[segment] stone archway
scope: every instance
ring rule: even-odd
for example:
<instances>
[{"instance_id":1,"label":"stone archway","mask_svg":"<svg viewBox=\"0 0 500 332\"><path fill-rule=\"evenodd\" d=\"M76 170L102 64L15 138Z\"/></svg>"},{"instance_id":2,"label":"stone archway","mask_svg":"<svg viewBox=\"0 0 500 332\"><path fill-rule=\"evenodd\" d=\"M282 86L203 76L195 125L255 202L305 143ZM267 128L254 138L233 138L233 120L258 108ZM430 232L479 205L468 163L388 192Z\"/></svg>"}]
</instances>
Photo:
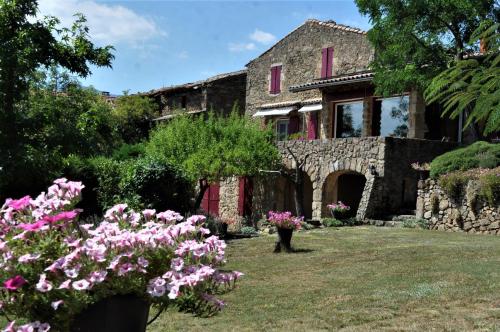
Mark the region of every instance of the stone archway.
<instances>
[{"instance_id":1,"label":"stone archway","mask_svg":"<svg viewBox=\"0 0 500 332\"><path fill-rule=\"evenodd\" d=\"M359 216L364 217L364 211L359 211L364 196L369 195L368 189L372 187L367 185L367 178L359 172L347 170L331 172L325 179L323 183L322 194L321 217L327 217L331 216L330 212L326 205L340 201L341 201L351 207L350 214L351 217ZM360 209L365 209L362 205Z\"/></svg>"}]
</instances>

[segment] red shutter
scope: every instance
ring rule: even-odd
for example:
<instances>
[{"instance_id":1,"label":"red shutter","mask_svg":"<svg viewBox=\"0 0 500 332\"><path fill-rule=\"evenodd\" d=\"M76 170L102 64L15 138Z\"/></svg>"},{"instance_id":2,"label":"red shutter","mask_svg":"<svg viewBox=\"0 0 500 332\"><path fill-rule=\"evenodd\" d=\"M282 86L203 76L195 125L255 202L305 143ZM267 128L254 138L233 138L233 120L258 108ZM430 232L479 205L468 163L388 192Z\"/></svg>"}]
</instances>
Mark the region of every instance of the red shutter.
<instances>
[{"instance_id":1,"label":"red shutter","mask_svg":"<svg viewBox=\"0 0 500 332\"><path fill-rule=\"evenodd\" d=\"M328 65L328 48L323 48L322 51L322 59L321 74L321 78L325 78L328 77L328 73L327 69Z\"/></svg>"},{"instance_id":2,"label":"red shutter","mask_svg":"<svg viewBox=\"0 0 500 332\"><path fill-rule=\"evenodd\" d=\"M202 200L201 207L204 211L208 213L209 211L209 198L210 188L211 187L207 188L205 192Z\"/></svg>"},{"instance_id":3,"label":"red shutter","mask_svg":"<svg viewBox=\"0 0 500 332\"><path fill-rule=\"evenodd\" d=\"M270 93L275 93L276 87L276 67L271 67L271 71L270 88Z\"/></svg>"},{"instance_id":4,"label":"red shutter","mask_svg":"<svg viewBox=\"0 0 500 332\"><path fill-rule=\"evenodd\" d=\"M281 92L280 88L280 84L281 74L282 66L276 66L275 83L275 89L274 93L279 93Z\"/></svg>"},{"instance_id":5,"label":"red shutter","mask_svg":"<svg viewBox=\"0 0 500 332\"><path fill-rule=\"evenodd\" d=\"M214 216L218 216L219 214L219 196L220 188L219 183L215 183L210 185L208 189L205 192L202 202L201 206L204 211L209 214Z\"/></svg>"},{"instance_id":6,"label":"red shutter","mask_svg":"<svg viewBox=\"0 0 500 332\"><path fill-rule=\"evenodd\" d=\"M295 116L292 116L289 121L288 128L288 135L296 133L299 131L299 117Z\"/></svg>"},{"instance_id":7,"label":"red shutter","mask_svg":"<svg viewBox=\"0 0 500 332\"><path fill-rule=\"evenodd\" d=\"M333 47L329 47L327 50L327 77L329 77L333 76Z\"/></svg>"},{"instance_id":8,"label":"red shutter","mask_svg":"<svg viewBox=\"0 0 500 332\"><path fill-rule=\"evenodd\" d=\"M313 140L317 138L317 112L309 112L309 118L307 131L307 135L309 140Z\"/></svg>"}]
</instances>

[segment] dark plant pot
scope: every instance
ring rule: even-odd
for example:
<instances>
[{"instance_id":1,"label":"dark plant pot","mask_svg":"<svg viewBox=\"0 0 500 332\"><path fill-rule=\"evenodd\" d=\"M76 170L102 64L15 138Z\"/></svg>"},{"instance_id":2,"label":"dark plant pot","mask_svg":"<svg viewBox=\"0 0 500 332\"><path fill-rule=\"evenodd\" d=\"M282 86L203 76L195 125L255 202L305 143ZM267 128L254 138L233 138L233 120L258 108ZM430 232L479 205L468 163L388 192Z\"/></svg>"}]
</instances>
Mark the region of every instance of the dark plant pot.
<instances>
[{"instance_id":1,"label":"dark plant pot","mask_svg":"<svg viewBox=\"0 0 500 332\"><path fill-rule=\"evenodd\" d=\"M430 170L418 170L419 180L425 180L429 178L430 174Z\"/></svg>"},{"instance_id":2,"label":"dark plant pot","mask_svg":"<svg viewBox=\"0 0 500 332\"><path fill-rule=\"evenodd\" d=\"M278 240L276 243L274 252L280 252L283 248L286 252L290 252L292 251L291 246L291 240L293 233L294 229L283 228L277 227Z\"/></svg>"},{"instance_id":3,"label":"dark plant pot","mask_svg":"<svg viewBox=\"0 0 500 332\"><path fill-rule=\"evenodd\" d=\"M145 332L148 319L150 304L145 300L134 295L117 295L105 299L87 308L76 317L72 324L70 331L73 332Z\"/></svg>"},{"instance_id":4,"label":"dark plant pot","mask_svg":"<svg viewBox=\"0 0 500 332\"><path fill-rule=\"evenodd\" d=\"M332 215L335 219L340 220L342 220L348 218L349 211L332 211Z\"/></svg>"},{"instance_id":5,"label":"dark plant pot","mask_svg":"<svg viewBox=\"0 0 500 332\"><path fill-rule=\"evenodd\" d=\"M228 233L228 224L226 223L221 223L221 236L226 237Z\"/></svg>"}]
</instances>

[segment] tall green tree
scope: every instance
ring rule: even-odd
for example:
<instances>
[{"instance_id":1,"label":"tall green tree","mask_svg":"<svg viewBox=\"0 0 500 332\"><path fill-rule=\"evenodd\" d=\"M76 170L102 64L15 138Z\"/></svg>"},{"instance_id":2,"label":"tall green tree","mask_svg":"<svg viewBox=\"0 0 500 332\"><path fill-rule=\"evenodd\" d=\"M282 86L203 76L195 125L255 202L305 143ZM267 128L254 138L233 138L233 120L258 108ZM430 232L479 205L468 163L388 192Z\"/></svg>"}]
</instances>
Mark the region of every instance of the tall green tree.
<instances>
[{"instance_id":1,"label":"tall green tree","mask_svg":"<svg viewBox=\"0 0 500 332\"><path fill-rule=\"evenodd\" d=\"M126 143L137 143L147 138L154 118L159 116L159 107L153 100L148 97L139 95L129 95L127 90L123 96L118 97L115 102L112 112L115 119L118 130L120 134Z\"/></svg>"},{"instance_id":2,"label":"tall green tree","mask_svg":"<svg viewBox=\"0 0 500 332\"><path fill-rule=\"evenodd\" d=\"M485 135L492 134L500 131L500 24L486 20L471 37L470 44L476 44L483 43L486 47L486 53L453 61L448 68L434 78L425 92L425 98L431 102L438 101L443 103L445 114L456 117L463 112L469 112L465 126L478 122L482 127Z\"/></svg>"},{"instance_id":3,"label":"tall green tree","mask_svg":"<svg viewBox=\"0 0 500 332\"><path fill-rule=\"evenodd\" d=\"M355 0L361 13L368 16L373 26L368 32L368 38L374 47L375 51L375 58L372 65L375 74L374 81L377 93L385 95L397 94L414 89L422 91L428 86L433 78L445 69L450 61L454 59L462 59L466 53L477 51L478 45L468 43L471 36L485 18L495 18L498 14L498 3L494 0Z\"/></svg>"},{"instance_id":4,"label":"tall green tree","mask_svg":"<svg viewBox=\"0 0 500 332\"><path fill-rule=\"evenodd\" d=\"M38 4L36 0L0 0L0 151L1 159L0 168L2 173L0 177L4 179L11 177L10 173L23 165L22 157L26 151L24 128L22 128L23 108L19 106L20 102L27 99L29 91L29 82L38 70L44 66L59 66L77 75L85 77L91 73L90 65L110 67L113 58L111 46L97 47L91 41L88 34L89 30L85 24L85 18L81 15L76 15L76 20L70 28L63 28L59 26L59 20L54 17L37 18L38 10ZM0 191L4 191L2 184L0 178Z\"/></svg>"},{"instance_id":5,"label":"tall green tree","mask_svg":"<svg viewBox=\"0 0 500 332\"><path fill-rule=\"evenodd\" d=\"M249 176L257 174L260 169L271 169L278 161L278 151L273 142L273 132L269 129L263 129L260 124L247 117L239 116L236 111L226 118L216 117L212 112L206 117L179 116L153 131L146 149L147 154L163 158L184 170L193 182L199 181L199 189L194 206L194 211L199 208L204 194L210 183L216 182L225 177L233 176Z\"/></svg>"}]
</instances>

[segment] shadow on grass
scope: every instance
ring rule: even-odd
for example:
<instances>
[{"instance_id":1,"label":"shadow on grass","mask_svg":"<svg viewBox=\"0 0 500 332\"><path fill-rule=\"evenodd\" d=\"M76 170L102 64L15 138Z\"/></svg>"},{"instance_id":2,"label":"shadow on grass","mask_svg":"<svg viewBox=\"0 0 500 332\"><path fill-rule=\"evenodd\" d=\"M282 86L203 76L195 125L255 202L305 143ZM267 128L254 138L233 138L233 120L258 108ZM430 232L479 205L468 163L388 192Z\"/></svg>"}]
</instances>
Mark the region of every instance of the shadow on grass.
<instances>
[{"instance_id":1,"label":"shadow on grass","mask_svg":"<svg viewBox=\"0 0 500 332\"><path fill-rule=\"evenodd\" d=\"M316 251L312 249L298 248L299 249L292 248L291 251L281 251L284 253L299 254L304 253L308 253Z\"/></svg>"}]
</instances>

